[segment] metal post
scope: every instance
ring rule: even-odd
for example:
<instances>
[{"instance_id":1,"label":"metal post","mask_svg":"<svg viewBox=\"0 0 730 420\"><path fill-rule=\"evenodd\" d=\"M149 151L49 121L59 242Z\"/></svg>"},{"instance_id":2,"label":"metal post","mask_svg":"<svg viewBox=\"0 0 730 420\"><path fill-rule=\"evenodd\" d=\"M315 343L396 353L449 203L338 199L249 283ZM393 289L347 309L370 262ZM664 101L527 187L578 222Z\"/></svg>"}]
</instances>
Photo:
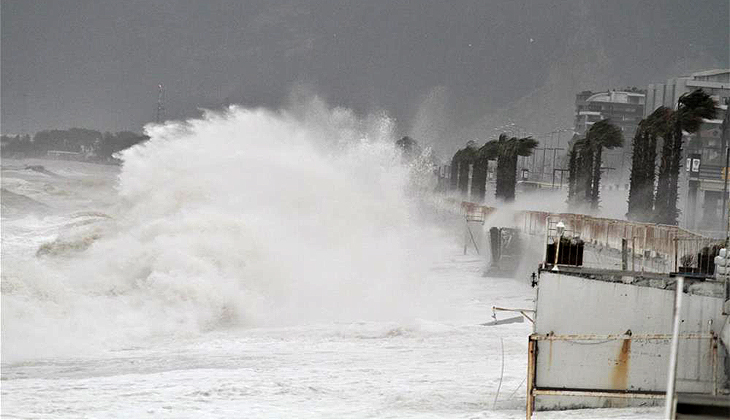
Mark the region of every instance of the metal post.
<instances>
[{"instance_id":1,"label":"metal post","mask_svg":"<svg viewBox=\"0 0 730 420\"><path fill-rule=\"evenodd\" d=\"M165 99L165 93L163 84L158 84L158 97L156 117L156 123L162 123L165 119L165 107L164 103Z\"/></svg>"},{"instance_id":2,"label":"metal post","mask_svg":"<svg viewBox=\"0 0 730 420\"><path fill-rule=\"evenodd\" d=\"M544 179L545 158L547 148L545 146L543 149L543 155L541 168L540 175L540 181L541 183Z\"/></svg>"},{"instance_id":3,"label":"metal post","mask_svg":"<svg viewBox=\"0 0 730 420\"><path fill-rule=\"evenodd\" d=\"M554 189L555 179L555 168L553 168L552 175L552 180L551 189Z\"/></svg>"},{"instance_id":4,"label":"metal post","mask_svg":"<svg viewBox=\"0 0 730 420\"><path fill-rule=\"evenodd\" d=\"M681 304L683 289L684 277L677 277L675 297L673 329L670 356L668 372L668 378L665 404L664 419L674 419L675 403L676 365L677 365L678 343L679 328L681 311Z\"/></svg>"},{"instance_id":5,"label":"metal post","mask_svg":"<svg viewBox=\"0 0 730 420\"><path fill-rule=\"evenodd\" d=\"M531 420L534 409L535 397L534 398L535 376L535 368L537 351L536 346L537 341L530 337L528 339L528 360L527 385L526 408L526 416L527 420Z\"/></svg>"},{"instance_id":6,"label":"metal post","mask_svg":"<svg viewBox=\"0 0 730 420\"><path fill-rule=\"evenodd\" d=\"M725 175L725 181L722 188L722 220L725 227L725 247L729 246L728 245L728 240L730 240L730 220L727 213L727 187L728 171L728 167L730 167L730 147L725 147L725 169L723 172Z\"/></svg>"},{"instance_id":7,"label":"metal post","mask_svg":"<svg viewBox=\"0 0 730 420\"><path fill-rule=\"evenodd\" d=\"M635 268L635 242L636 236L635 238L633 230L632 228L632 236L631 259L631 263L632 271L636 271Z\"/></svg>"}]
</instances>

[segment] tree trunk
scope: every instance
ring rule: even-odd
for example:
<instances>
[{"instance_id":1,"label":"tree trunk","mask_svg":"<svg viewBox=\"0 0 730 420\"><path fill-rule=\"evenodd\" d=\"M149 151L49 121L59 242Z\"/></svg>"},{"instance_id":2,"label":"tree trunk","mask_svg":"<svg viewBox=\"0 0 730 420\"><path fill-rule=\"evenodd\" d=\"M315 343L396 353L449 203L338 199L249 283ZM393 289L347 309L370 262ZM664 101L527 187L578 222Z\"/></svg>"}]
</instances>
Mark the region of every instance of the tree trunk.
<instances>
[{"instance_id":1,"label":"tree trunk","mask_svg":"<svg viewBox=\"0 0 730 420\"><path fill-rule=\"evenodd\" d=\"M654 220L656 223L676 225L677 223L679 212L676 206L678 195L678 181L681 156L682 141L681 128L677 122L674 131L666 136L663 143L661 161L658 179L657 191L655 199Z\"/></svg>"},{"instance_id":2,"label":"tree trunk","mask_svg":"<svg viewBox=\"0 0 730 420\"><path fill-rule=\"evenodd\" d=\"M516 189L517 175L516 173L517 169L517 165L518 155L510 156L509 165L510 163L508 177L509 175L508 192L506 199L507 202L511 202L515 200L516 192L515 194Z\"/></svg>"},{"instance_id":3,"label":"tree trunk","mask_svg":"<svg viewBox=\"0 0 730 420\"><path fill-rule=\"evenodd\" d=\"M478 159L475 163L473 168L472 177L472 193L473 201L480 203L484 201L485 195L486 183L488 167L488 159Z\"/></svg>"},{"instance_id":4,"label":"tree trunk","mask_svg":"<svg viewBox=\"0 0 730 420\"><path fill-rule=\"evenodd\" d=\"M592 185L590 201L591 205L591 209L596 210L598 209L599 202L600 186L601 173L602 155L602 146L597 145L595 152L595 156L593 164Z\"/></svg>"},{"instance_id":5,"label":"tree trunk","mask_svg":"<svg viewBox=\"0 0 730 420\"><path fill-rule=\"evenodd\" d=\"M568 202L569 206L574 204L576 195L577 169L578 157L574 146L569 153L569 166L568 189Z\"/></svg>"},{"instance_id":6,"label":"tree trunk","mask_svg":"<svg viewBox=\"0 0 730 420\"><path fill-rule=\"evenodd\" d=\"M675 134L675 138L672 157L670 164L670 179L669 192L667 200L668 217L666 223L668 224L677 225L680 213L679 209L677 207L679 187L678 182L681 166L683 140L681 126L678 122Z\"/></svg>"},{"instance_id":7,"label":"tree trunk","mask_svg":"<svg viewBox=\"0 0 730 420\"><path fill-rule=\"evenodd\" d=\"M495 197L499 200L504 200L506 195L506 189L505 185L506 181L506 158L500 155L497 160L496 179L496 184Z\"/></svg>"},{"instance_id":8,"label":"tree trunk","mask_svg":"<svg viewBox=\"0 0 730 420\"><path fill-rule=\"evenodd\" d=\"M644 206L642 209L642 221L650 221L654 210L655 200L655 183L657 175L656 171L657 149L657 135L654 133L647 133L648 145L645 151L645 158L643 167L645 172L644 176L645 182L643 189L643 193L645 197Z\"/></svg>"},{"instance_id":9,"label":"tree trunk","mask_svg":"<svg viewBox=\"0 0 730 420\"><path fill-rule=\"evenodd\" d=\"M642 220L641 214L644 210L645 202L644 190L647 183L646 176L646 168L644 167L646 159L646 149L648 145L646 143L647 134L640 127L637 130L632 143L632 161L630 173L630 187L628 199L628 206L627 217L629 220L636 221Z\"/></svg>"},{"instance_id":10,"label":"tree trunk","mask_svg":"<svg viewBox=\"0 0 730 420\"><path fill-rule=\"evenodd\" d=\"M657 186L655 200L654 216L653 218L656 223L663 223L667 218L665 214L666 212L669 181L670 164L672 151L672 139L673 135L667 135L663 140Z\"/></svg>"},{"instance_id":11,"label":"tree trunk","mask_svg":"<svg viewBox=\"0 0 730 420\"><path fill-rule=\"evenodd\" d=\"M503 200L506 202L512 202L515 198L517 159L516 155L512 156L500 155L498 158L497 171L496 190L495 197Z\"/></svg>"},{"instance_id":12,"label":"tree trunk","mask_svg":"<svg viewBox=\"0 0 730 420\"><path fill-rule=\"evenodd\" d=\"M653 220L654 204L654 191L656 176L656 152L657 138L656 134L648 131L639 129L636 134L633 143L632 162L627 216L629 220L636 221L648 222Z\"/></svg>"},{"instance_id":13,"label":"tree trunk","mask_svg":"<svg viewBox=\"0 0 730 420\"><path fill-rule=\"evenodd\" d=\"M578 152L576 189L575 202L577 206L581 207L590 200L592 189L593 163L593 155L590 147L583 145Z\"/></svg>"},{"instance_id":14,"label":"tree trunk","mask_svg":"<svg viewBox=\"0 0 730 420\"><path fill-rule=\"evenodd\" d=\"M458 183L459 191L465 198L468 195L469 167L470 166L468 161L463 160L460 162L459 173L459 179Z\"/></svg>"},{"instance_id":15,"label":"tree trunk","mask_svg":"<svg viewBox=\"0 0 730 420\"><path fill-rule=\"evenodd\" d=\"M452 160L450 171L449 190L453 191L457 189L458 183L459 166L459 162L458 161L454 161Z\"/></svg>"}]
</instances>

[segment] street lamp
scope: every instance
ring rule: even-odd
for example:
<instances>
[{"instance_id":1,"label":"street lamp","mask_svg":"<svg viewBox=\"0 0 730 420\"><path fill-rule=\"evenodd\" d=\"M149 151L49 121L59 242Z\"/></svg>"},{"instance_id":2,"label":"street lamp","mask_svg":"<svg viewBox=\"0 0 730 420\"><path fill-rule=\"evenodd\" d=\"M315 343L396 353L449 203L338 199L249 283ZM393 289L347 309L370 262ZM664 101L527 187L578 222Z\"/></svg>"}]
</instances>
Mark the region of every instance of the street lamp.
<instances>
[{"instance_id":1,"label":"street lamp","mask_svg":"<svg viewBox=\"0 0 730 420\"><path fill-rule=\"evenodd\" d=\"M565 226L564 224L561 220L556 226L557 233L558 235L558 239L556 245L555 260L553 266L552 271L558 271L559 252L564 232L565 232Z\"/></svg>"}]
</instances>

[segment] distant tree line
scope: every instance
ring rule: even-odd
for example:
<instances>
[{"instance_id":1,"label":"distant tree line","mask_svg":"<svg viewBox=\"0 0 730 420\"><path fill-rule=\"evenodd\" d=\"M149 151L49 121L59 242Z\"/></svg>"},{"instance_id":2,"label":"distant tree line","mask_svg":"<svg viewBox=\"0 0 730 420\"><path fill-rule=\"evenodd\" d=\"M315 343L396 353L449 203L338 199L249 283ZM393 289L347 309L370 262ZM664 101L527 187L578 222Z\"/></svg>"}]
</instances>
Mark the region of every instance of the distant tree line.
<instances>
[{"instance_id":1,"label":"distant tree line","mask_svg":"<svg viewBox=\"0 0 730 420\"><path fill-rule=\"evenodd\" d=\"M32 137L28 134L22 135L3 135L0 140L0 153L7 158L49 157L49 152L66 152L75 159L80 160L102 162L115 162L114 154L149 139L147 136L128 131L123 131L114 133L108 132L103 133L99 131L82 128L71 128L67 130L44 130L37 133Z\"/></svg>"}]
</instances>

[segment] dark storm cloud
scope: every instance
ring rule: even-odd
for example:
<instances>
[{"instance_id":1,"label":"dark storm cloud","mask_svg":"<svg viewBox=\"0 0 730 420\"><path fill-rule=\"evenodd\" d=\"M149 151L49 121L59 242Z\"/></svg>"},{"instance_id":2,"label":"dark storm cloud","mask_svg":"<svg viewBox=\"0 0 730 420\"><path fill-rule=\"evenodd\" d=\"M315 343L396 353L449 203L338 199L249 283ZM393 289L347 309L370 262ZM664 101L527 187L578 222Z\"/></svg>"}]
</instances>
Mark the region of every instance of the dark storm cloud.
<instances>
[{"instance_id":1,"label":"dark storm cloud","mask_svg":"<svg viewBox=\"0 0 730 420\"><path fill-rule=\"evenodd\" d=\"M596 51L612 65L597 72L596 83L621 81L623 85L642 85L674 75L677 61L688 60L700 67L709 64L728 65L728 1L679 2L479 1L297 1L96 1L2 1L2 129L4 133L79 126L108 130L132 129L138 132L143 124L154 119L157 83L166 85L168 117L181 118L197 115L197 108L237 103L275 107L285 103L294 85L308 85L334 105L350 106L361 113L383 108L396 118L402 131L412 129L414 118L433 119L427 106L449 114L449 124L467 125L545 86L549 78L564 73L590 51ZM578 86L588 82L576 82L565 87L601 89L617 86ZM575 34L588 34L588 45Z\"/></svg>"}]
</instances>

